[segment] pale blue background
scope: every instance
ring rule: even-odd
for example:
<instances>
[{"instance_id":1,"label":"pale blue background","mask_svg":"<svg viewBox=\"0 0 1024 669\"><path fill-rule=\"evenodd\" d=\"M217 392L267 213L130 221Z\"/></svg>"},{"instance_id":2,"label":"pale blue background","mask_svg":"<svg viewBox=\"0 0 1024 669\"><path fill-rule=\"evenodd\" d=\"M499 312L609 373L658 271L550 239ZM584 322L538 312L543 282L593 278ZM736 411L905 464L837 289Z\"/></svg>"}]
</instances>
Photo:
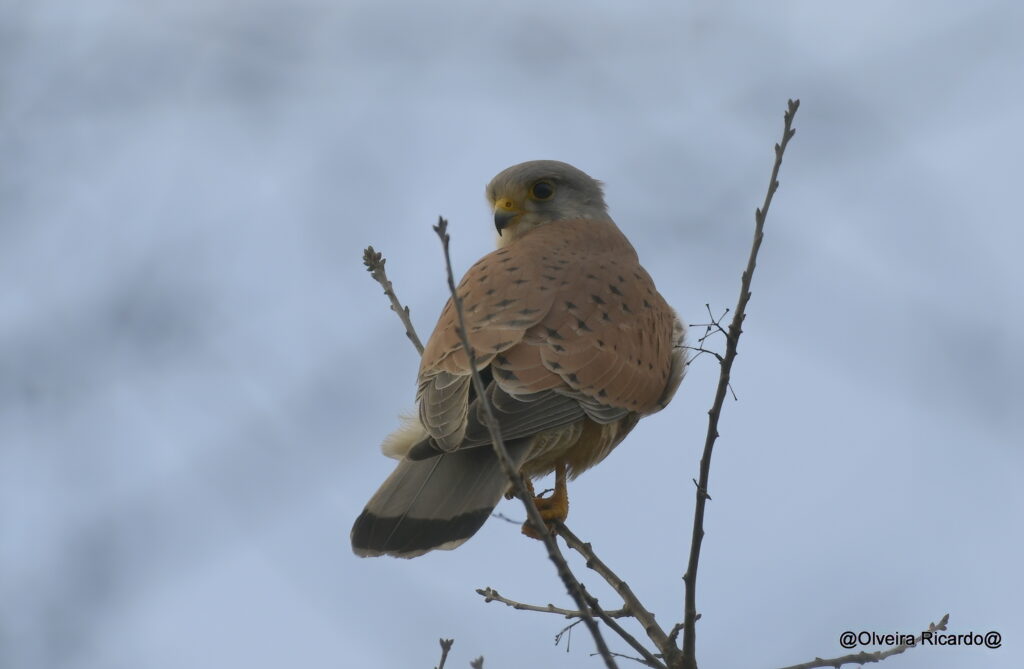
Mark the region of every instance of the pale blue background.
<instances>
[{"instance_id":1,"label":"pale blue background","mask_svg":"<svg viewBox=\"0 0 1024 669\"><path fill-rule=\"evenodd\" d=\"M495 520L462 549L409 561L356 559L347 545L350 523L391 466L376 447L413 399L416 355L359 260L367 243L385 251L391 276L425 337L446 297L439 246L429 227L440 213L450 218L457 272L494 243L482 186L498 171L521 160L557 157L606 181L610 207L668 300L692 323L733 304L787 96L804 101L768 227L733 385L741 401L727 403L715 456L700 584L700 655L706 667L770 667L838 654L841 631L914 632L949 611L952 632L1003 632L1002 650L921 648L884 664L897 668L1024 667L1022 337L1024 11L1020 2L504 2L100 1L2 1L0 7L0 666L7 668L433 667L441 636L456 638L449 668L484 654L487 667L600 667L587 636L577 628L569 653L551 642L564 620L483 604L473 589L487 585L524 602L569 604L539 544L520 538L517 527ZM679 617L697 463L717 371L713 359L699 360L670 409L645 421L610 459L573 485L571 524L631 585L667 628ZM576 561L581 576L609 608L619 601Z\"/></svg>"}]
</instances>

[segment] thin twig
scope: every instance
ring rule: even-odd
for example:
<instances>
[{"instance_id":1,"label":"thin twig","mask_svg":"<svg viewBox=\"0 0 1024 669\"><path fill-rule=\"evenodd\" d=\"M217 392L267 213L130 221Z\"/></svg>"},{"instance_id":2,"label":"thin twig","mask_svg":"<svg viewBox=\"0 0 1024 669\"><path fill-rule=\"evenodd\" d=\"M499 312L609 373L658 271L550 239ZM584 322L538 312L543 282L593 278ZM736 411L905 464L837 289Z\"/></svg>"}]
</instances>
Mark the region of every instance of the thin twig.
<instances>
[{"instance_id":1,"label":"thin twig","mask_svg":"<svg viewBox=\"0 0 1024 669\"><path fill-rule=\"evenodd\" d=\"M946 630L949 617L947 612L938 623L930 623L928 629L915 639L913 644L901 644L882 651L868 652L864 651L831 659L816 658L812 661L783 668L784 669L815 669L827 667L838 669L844 664L854 664L877 663L891 656L905 652L909 648L921 644L925 634L937 631Z\"/></svg>"},{"instance_id":2,"label":"thin twig","mask_svg":"<svg viewBox=\"0 0 1024 669\"><path fill-rule=\"evenodd\" d=\"M582 618L581 618L563 628L555 635L554 640L556 647L560 643L563 636L566 636L567 641L566 646L566 651L568 652L571 645L571 637L572 629L577 625L583 622Z\"/></svg>"},{"instance_id":3,"label":"thin twig","mask_svg":"<svg viewBox=\"0 0 1024 669\"><path fill-rule=\"evenodd\" d=\"M679 652L669 641L668 637L655 619L654 614L647 610L625 581L620 578L602 561L596 556L590 543L584 542L566 527L564 523L556 522L556 530L569 547L577 551L585 560L586 566L601 576L619 595L623 600L625 607L641 625L648 636L671 666L675 655ZM665 666L630 635L624 631L616 630L622 638L644 656L648 663L657 663L652 666Z\"/></svg>"},{"instance_id":4,"label":"thin twig","mask_svg":"<svg viewBox=\"0 0 1024 669\"><path fill-rule=\"evenodd\" d=\"M647 666L650 666L648 662L642 658L632 656L623 654L622 653L612 652L613 657L628 659Z\"/></svg>"},{"instance_id":5,"label":"thin twig","mask_svg":"<svg viewBox=\"0 0 1024 669\"><path fill-rule=\"evenodd\" d=\"M706 303L705 306L711 322L704 324L691 324L690 328L705 327L705 332L697 341L697 346L684 345L682 349L694 351L697 353L685 361L688 367L697 358L702 354L706 353L711 355L717 359L720 364L723 360L723 356L715 351L703 347L704 343L710 336L718 334L727 335L725 329L721 327L721 321L728 313L730 309L726 308L721 317L715 318L710 309L710 305Z\"/></svg>"},{"instance_id":6,"label":"thin twig","mask_svg":"<svg viewBox=\"0 0 1024 669\"><path fill-rule=\"evenodd\" d=\"M385 269L386 258L379 252L375 251L371 245L364 250L363 259L364 264L371 275L382 287L391 304L391 308L399 317L405 327L407 336L416 348L419 354L422 355L424 348L411 322L408 307L401 305L390 281L387 277Z\"/></svg>"},{"instance_id":7,"label":"thin twig","mask_svg":"<svg viewBox=\"0 0 1024 669\"><path fill-rule=\"evenodd\" d=\"M503 471L511 483L516 496L521 500L526 510L528 522L541 538L553 563L568 592L583 615L582 619L587 626L608 669L617 669L617 665L608 648L588 606L583 589L562 555L552 534L548 530L518 470L513 464L502 439L499 426L487 397L485 387L476 365L475 353L469 340L464 317L462 301L457 291L449 253L449 236L447 232L447 220L440 216L438 223L434 228L442 244L451 299L458 319L458 333L467 358L477 399L483 410L485 422L490 434L494 450Z\"/></svg>"},{"instance_id":8,"label":"thin twig","mask_svg":"<svg viewBox=\"0 0 1024 669\"><path fill-rule=\"evenodd\" d=\"M730 309L726 308L721 317L716 318L712 315L709 304L705 304L711 322L707 324L695 324L691 327L706 327L705 333L697 340L698 346L683 345L683 349L696 352L684 362L688 368L701 354L708 354L714 357L721 366L724 359L720 353L710 349L704 348L704 342L713 335L721 334L728 337L726 330L721 327L721 321L728 313ZM730 383L729 390L734 400L738 399L736 394Z\"/></svg>"},{"instance_id":9,"label":"thin twig","mask_svg":"<svg viewBox=\"0 0 1024 669\"><path fill-rule=\"evenodd\" d=\"M445 663L450 650L455 639L446 639L442 638L439 640L442 651L440 661L436 669L444 669Z\"/></svg>"},{"instance_id":10,"label":"thin twig","mask_svg":"<svg viewBox=\"0 0 1024 669\"><path fill-rule=\"evenodd\" d=\"M703 522L708 489L711 458L715 441L718 436L718 423L730 380L731 368L737 354L737 347L745 316L745 309L751 296L750 287L758 253L763 237L764 222L773 197L779 185L778 176L786 146L795 133L791 124L799 105L799 100L789 100L787 110L784 116L784 130L781 142L775 145L775 159L766 196L762 207L756 210L754 238L746 269L742 275L740 295L727 333L726 352L721 364L720 376L713 405L709 412L708 428L700 466L699 483L697 489L690 551L687 569L683 579L686 587L683 638L683 658L681 666L687 669L697 669L695 641L695 622L697 617L696 596L696 583L701 545L704 533Z\"/></svg>"},{"instance_id":11,"label":"thin twig","mask_svg":"<svg viewBox=\"0 0 1024 669\"><path fill-rule=\"evenodd\" d=\"M518 610L523 610L557 614L569 619L582 617L584 615L581 611L561 608L550 604L544 606L527 604L506 598L493 588L487 587L475 591L484 598L486 602L496 601ZM626 608L609 611L605 614L612 618L632 617L632 613Z\"/></svg>"},{"instance_id":12,"label":"thin twig","mask_svg":"<svg viewBox=\"0 0 1024 669\"><path fill-rule=\"evenodd\" d=\"M683 345L683 349L695 352L693 356L686 360L686 364L689 365L702 354L707 354L712 356L717 359L720 364L723 360L723 356L714 350L704 348L703 346L693 347L695 346Z\"/></svg>"}]
</instances>

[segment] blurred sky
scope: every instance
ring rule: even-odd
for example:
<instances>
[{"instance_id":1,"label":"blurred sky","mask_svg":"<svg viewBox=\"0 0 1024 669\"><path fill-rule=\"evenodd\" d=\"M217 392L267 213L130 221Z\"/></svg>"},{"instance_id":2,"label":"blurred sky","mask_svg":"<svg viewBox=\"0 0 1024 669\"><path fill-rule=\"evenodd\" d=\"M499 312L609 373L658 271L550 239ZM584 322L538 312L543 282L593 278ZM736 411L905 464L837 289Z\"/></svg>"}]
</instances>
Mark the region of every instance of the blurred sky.
<instances>
[{"instance_id":1,"label":"blurred sky","mask_svg":"<svg viewBox=\"0 0 1024 669\"><path fill-rule=\"evenodd\" d=\"M605 181L610 208L664 294L690 323L733 305L788 97L803 100L758 266L748 316L714 459L699 586L699 654L706 667L774 667L844 653L836 641L843 630L912 633L949 611L953 633L1001 631L1003 648L919 648L884 663L899 668L1024 667L1022 472L1024 466L1021 157L1024 152L1024 8L1015 1L941 2L446 2L2 0L0 9L0 668L433 667L440 637L455 637L449 668L484 654L487 667L600 667L582 627L555 648L563 619L483 603L473 590L488 585L519 601L570 605L540 545L520 537L518 527L494 519L465 547L408 561L354 558L347 542L351 522L392 466L377 446L413 401L417 356L359 259L365 245L376 245L424 337L447 297L439 245L430 228L440 213L449 218L458 273L494 245L482 188L497 171L525 159L560 158ZM672 407L644 421L608 460L572 485L571 527L626 579L667 628L680 617L695 475L718 366L706 356L694 364ZM578 572L607 608L620 603L577 559ZM510 501L498 510L522 518Z\"/></svg>"}]
</instances>

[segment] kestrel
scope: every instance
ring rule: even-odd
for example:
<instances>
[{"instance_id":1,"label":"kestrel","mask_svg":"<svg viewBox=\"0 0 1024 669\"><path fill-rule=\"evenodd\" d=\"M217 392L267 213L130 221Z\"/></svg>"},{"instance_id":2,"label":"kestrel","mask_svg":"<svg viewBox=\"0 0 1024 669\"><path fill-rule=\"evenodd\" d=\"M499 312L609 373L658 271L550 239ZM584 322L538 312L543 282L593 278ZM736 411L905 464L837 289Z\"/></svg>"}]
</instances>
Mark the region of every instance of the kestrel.
<instances>
[{"instance_id":1,"label":"kestrel","mask_svg":"<svg viewBox=\"0 0 1024 669\"><path fill-rule=\"evenodd\" d=\"M527 480L556 472L556 486L552 496L534 499L545 520L564 520L568 511L566 478L573 478L605 458L643 417L661 410L671 400L683 376L685 326L657 290L630 243L608 215L600 182L567 163L545 160L514 165L496 176L485 189L498 233L498 248L474 263L458 285L470 341L508 452ZM471 371L457 331L457 314L449 299L426 346L418 373L418 414L385 440L381 450L400 461L355 522L350 537L356 555L414 557L435 549L455 549L479 530L510 485L495 456L471 380Z\"/></svg>"}]
</instances>

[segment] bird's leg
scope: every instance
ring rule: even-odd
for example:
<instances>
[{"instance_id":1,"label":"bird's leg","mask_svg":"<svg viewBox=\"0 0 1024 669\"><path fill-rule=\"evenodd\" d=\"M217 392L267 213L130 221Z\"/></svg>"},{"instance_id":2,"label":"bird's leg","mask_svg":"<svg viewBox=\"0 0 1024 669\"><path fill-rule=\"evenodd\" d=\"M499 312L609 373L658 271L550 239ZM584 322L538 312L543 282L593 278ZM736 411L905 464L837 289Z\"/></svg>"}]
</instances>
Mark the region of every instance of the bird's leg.
<instances>
[{"instance_id":1,"label":"bird's leg","mask_svg":"<svg viewBox=\"0 0 1024 669\"><path fill-rule=\"evenodd\" d=\"M569 506L567 490L566 467L565 462L560 462L555 469L556 480L554 492L548 497L535 496L533 499L534 503L546 524L549 532L554 531L553 521L564 522L567 518ZM540 539L535 529L527 521L522 528L522 533L536 539Z\"/></svg>"}]
</instances>

